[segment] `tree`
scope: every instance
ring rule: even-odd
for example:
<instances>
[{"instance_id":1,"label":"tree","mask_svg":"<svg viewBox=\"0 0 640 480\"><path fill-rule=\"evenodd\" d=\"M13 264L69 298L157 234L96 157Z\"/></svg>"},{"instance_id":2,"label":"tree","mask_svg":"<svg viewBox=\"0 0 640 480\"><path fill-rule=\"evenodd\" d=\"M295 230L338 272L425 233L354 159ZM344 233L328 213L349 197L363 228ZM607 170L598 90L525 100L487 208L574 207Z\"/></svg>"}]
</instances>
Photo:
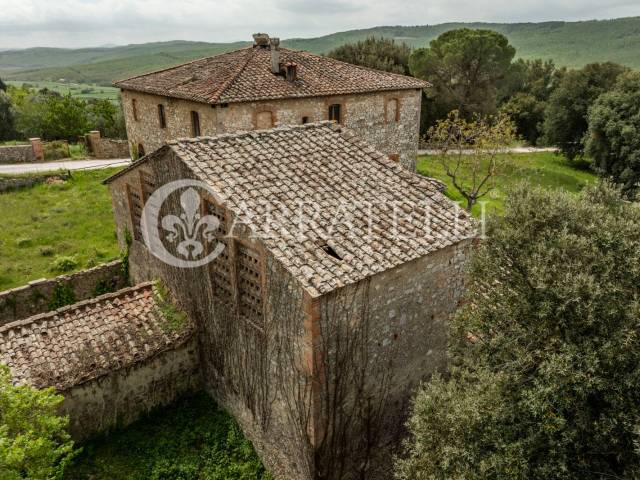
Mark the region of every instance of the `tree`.
<instances>
[{"instance_id":1,"label":"tree","mask_svg":"<svg viewBox=\"0 0 640 480\"><path fill-rule=\"evenodd\" d=\"M83 135L90 129L90 125L87 113L86 103L83 100L74 98L70 94L65 96L48 95L46 100L43 121L43 137L50 140L62 139L75 140L81 135Z\"/></svg>"},{"instance_id":2,"label":"tree","mask_svg":"<svg viewBox=\"0 0 640 480\"><path fill-rule=\"evenodd\" d=\"M511 192L504 216L491 218L488 227L488 239L480 246L472 261L465 304L452 321L449 352L452 365L449 378L438 377L422 387L416 398L409 426L411 433L406 458L398 462L398 479L444 478L461 480L534 479L590 480L640 478L639 432L640 402L640 209L622 199L619 191L606 184L590 186L580 195L534 188L525 184Z\"/></svg>"},{"instance_id":3,"label":"tree","mask_svg":"<svg viewBox=\"0 0 640 480\"><path fill-rule=\"evenodd\" d=\"M467 203L466 208L470 211L477 201L493 189L495 178L499 173L501 162L500 153L515 140L514 127L510 120L504 114L496 118L487 117L483 118L477 117L473 121L468 121L460 117L459 112L453 110L446 119L440 121L428 131L428 144L438 151L437 159L441 164L456 189L465 199Z\"/></svg>"},{"instance_id":4,"label":"tree","mask_svg":"<svg viewBox=\"0 0 640 480\"><path fill-rule=\"evenodd\" d=\"M589 132L586 143L586 153L594 159L596 168L602 175L609 176L617 183L621 184L625 192L632 198L637 194L640 182L640 73L634 72L621 75L612 91L605 93L599 97L589 111Z\"/></svg>"},{"instance_id":5,"label":"tree","mask_svg":"<svg viewBox=\"0 0 640 480\"><path fill-rule=\"evenodd\" d=\"M550 96L555 89L565 73L566 69L557 69L552 61L532 60L524 60L520 59L512 64L500 94L501 112L509 116L515 124L518 134L532 145L538 144L543 131L545 109Z\"/></svg>"},{"instance_id":6,"label":"tree","mask_svg":"<svg viewBox=\"0 0 640 480\"><path fill-rule=\"evenodd\" d=\"M10 96L0 88L0 141L13 140L16 135L15 126L14 111Z\"/></svg>"},{"instance_id":7,"label":"tree","mask_svg":"<svg viewBox=\"0 0 640 480\"><path fill-rule=\"evenodd\" d=\"M589 64L582 69L567 72L557 88L550 97L545 114L544 129L545 138L548 143L556 146L571 160L582 157L584 153L584 138L588 128L588 112L589 108L601 94L612 89L618 77L628 69L620 65L612 63L604 63L600 64Z\"/></svg>"},{"instance_id":8,"label":"tree","mask_svg":"<svg viewBox=\"0 0 640 480\"><path fill-rule=\"evenodd\" d=\"M537 99L534 95L526 93L517 93L512 97L501 107L500 112L506 115L512 120L519 135L532 145L536 145L540 137L544 118L544 114L546 106L545 102Z\"/></svg>"},{"instance_id":9,"label":"tree","mask_svg":"<svg viewBox=\"0 0 640 480\"><path fill-rule=\"evenodd\" d=\"M48 480L61 478L64 469L74 455L73 444L67 431L68 418L59 416L56 411L63 400L62 396L56 394L53 388L40 390L27 386L12 386L9 368L0 365L0 477L4 480Z\"/></svg>"},{"instance_id":10,"label":"tree","mask_svg":"<svg viewBox=\"0 0 640 480\"><path fill-rule=\"evenodd\" d=\"M3 82L1 78L0 79L0 91L2 91L6 92L7 90L7 85Z\"/></svg>"},{"instance_id":11,"label":"tree","mask_svg":"<svg viewBox=\"0 0 640 480\"><path fill-rule=\"evenodd\" d=\"M354 64L385 71L402 74L409 74L409 68L408 63L411 50L405 43L396 43L393 39L383 38L369 37L365 40L352 44L346 44L336 48L328 53L329 57L342 61Z\"/></svg>"},{"instance_id":12,"label":"tree","mask_svg":"<svg viewBox=\"0 0 640 480\"><path fill-rule=\"evenodd\" d=\"M126 131L124 119L121 108L107 99L100 99L87 101L87 108L88 120L91 125L91 129L100 130L102 137L113 138L121 138L126 139Z\"/></svg>"},{"instance_id":13,"label":"tree","mask_svg":"<svg viewBox=\"0 0 640 480\"><path fill-rule=\"evenodd\" d=\"M446 32L431 42L429 48L414 49L409 59L410 70L413 75L431 82L434 86L426 92L431 108L424 113L429 117L428 123L433 124L437 119L444 118L451 110L458 110L463 118L470 119L476 113L483 115L495 113L497 106L497 96L506 77L516 50L509 43L506 37L496 32L488 30L473 30L465 28Z\"/></svg>"}]
</instances>

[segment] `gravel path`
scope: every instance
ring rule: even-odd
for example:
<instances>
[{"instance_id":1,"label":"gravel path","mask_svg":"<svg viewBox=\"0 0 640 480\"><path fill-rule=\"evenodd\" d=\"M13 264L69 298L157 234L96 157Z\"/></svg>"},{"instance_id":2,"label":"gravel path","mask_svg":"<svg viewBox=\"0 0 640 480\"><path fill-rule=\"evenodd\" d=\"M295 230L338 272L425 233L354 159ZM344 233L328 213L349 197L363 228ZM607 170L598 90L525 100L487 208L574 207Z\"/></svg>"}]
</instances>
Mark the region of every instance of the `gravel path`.
<instances>
[{"instance_id":1,"label":"gravel path","mask_svg":"<svg viewBox=\"0 0 640 480\"><path fill-rule=\"evenodd\" d=\"M0 165L0 174L20 174L50 171L66 170L95 169L110 167L125 166L131 163L131 159L127 158L121 159L95 160L66 160L50 162L36 163L6 164Z\"/></svg>"}]
</instances>

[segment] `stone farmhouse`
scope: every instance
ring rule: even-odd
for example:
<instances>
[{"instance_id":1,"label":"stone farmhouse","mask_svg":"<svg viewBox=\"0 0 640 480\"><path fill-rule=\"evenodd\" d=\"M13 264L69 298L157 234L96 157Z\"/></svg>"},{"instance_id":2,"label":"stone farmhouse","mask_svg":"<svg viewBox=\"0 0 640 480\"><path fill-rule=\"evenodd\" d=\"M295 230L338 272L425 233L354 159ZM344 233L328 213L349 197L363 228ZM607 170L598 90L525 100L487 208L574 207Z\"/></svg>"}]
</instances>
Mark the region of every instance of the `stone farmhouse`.
<instances>
[{"instance_id":1,"label":"stone farmhouse","mask_svg":"<svg viewBox=\"0 0 640 480\"><path fill-rule=\"evenodd\" d=\"M128 136L133 159L158 149L168 141L182 137L194 137L269 128L282 125L295 125L326 120L332 120L353 130L373 146L409 169L414 170L418 143L421 91L429 84L416 78L364 68L306 52L279 48L279 39L256 33L253 46L120 81L114 83L121 91Z\"/></svg>"},{"instance_id":2,"label":"stone farmhouse","mask_svg":"<svg viewBox=\"0 0 640 480\"><path fill-rule=\"evenodd\" d=\"M160 278L196 325L202 386L236 417L271 471L286 479L340 478L388 478L389 457L398 441L409 400L416 386L434 372L446 369L446 321L457 305L463 289L463 270L475 229L466 212L445 197L435 182L410 172L370 146L351 130L330 122L173 141L107 180L112 196L119 240L124 247L131 231L130 270L134 284ZM142 206L156 188L183 178L203 182L208 188L199 199L198 211L219 220L214 239L225 248L210 264L196 268L178 268L158 259L143 240ZM292 213L317 206L308 223L301 224ZM341 211L348 211L346 222L334 222ZM181 207L176 203L168 210L177 214Z\"/></svg>"}]
</instances>

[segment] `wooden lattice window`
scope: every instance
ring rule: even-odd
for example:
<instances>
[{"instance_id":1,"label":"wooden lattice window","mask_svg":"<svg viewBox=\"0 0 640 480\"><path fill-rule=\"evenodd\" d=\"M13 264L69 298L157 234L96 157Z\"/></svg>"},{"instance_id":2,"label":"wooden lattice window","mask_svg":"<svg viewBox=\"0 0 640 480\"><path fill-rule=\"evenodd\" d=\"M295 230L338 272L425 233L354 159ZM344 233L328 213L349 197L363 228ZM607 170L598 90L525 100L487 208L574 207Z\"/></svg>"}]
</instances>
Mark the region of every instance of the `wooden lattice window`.
<instances>
[{"instance_id":1,"label":"wooden lattice window","mask_svg":"<svg viewBox=\"0 0 640 480\"><path fill-rule=\"evenodd\" d=\"M328 107L328 119L336 122L337 123L341 123L342 118L341 117L341 105L339 104L333 104Z\"/></svg>"},{"instance_id":2,"label":"wooden lattice window","mask_svg":"<svg viewBox=\"0 0 640 480\"><path fill-rule=\"evenodd\" d=\"M238 305L241 316L250 319L261 319L263 315L262 286L262 264L259 252L239 243L237 251L237 268L238 290Z\"/></svg>"},{"instance_id":3,"label":"wooden lattice window","mask_svg":"<svg viewBox=\"0 0 640 480\"><path fill-rule=\"evenodd\" d=\"M214 292L217 299L226 304L231 304L233 297L233 287L231 267L231 243L227 237L228 230L225 212L223 208L210 201L205 201L205 214L215 216L219 222L219 226L216 232L216 242L224 245L222 252L210 263L210 271Z\"/></svg>"},{"instance_id":4,"label":"wooden lattice window","mask_svg":"<svg viewBox=\"0 0 640 480\"><path fill-rule=\"evenodd\" d=\"M135 240L141 241L143 237L142 236L141 224L142 214L144 204L140 189L128 183L126 187L127 192L128 204L132 222L133 236Z\"/></svg>"}]
</instances>

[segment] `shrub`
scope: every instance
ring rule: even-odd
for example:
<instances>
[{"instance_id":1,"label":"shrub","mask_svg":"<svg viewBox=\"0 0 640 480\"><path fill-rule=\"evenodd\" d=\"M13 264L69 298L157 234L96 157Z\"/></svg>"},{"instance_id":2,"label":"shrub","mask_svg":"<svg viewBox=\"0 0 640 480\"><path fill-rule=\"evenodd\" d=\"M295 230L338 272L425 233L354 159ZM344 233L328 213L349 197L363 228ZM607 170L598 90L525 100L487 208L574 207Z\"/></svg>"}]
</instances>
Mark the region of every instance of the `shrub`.
<instances>
[{"instance_id":1,"label":"shrub","mask_svg":"<svg viewBox=\"0 0 640 480\"><path fill-rule=\"evenodd\" d=\"M69 272L73 270L78 267L78 262L75 256L59 256L53 261L50 268L52 272L57 272L64 273Z\"/></svg>"},{"instance_id":2,"label":"shrub","mask_svg":"<svg viewBox=\"0 0 640 480\"><path fill-rule=\"evenodd\" d=\"M64 306L70 305L76 302L76 298L75 293L73 289L69 284L60 282L56 284L49 302L49 306L50 310L54 310L60 308Z\"/></svg>"},{"instance_id":3,"label":"shrub","mask_svg":"<svg viewBox=\"0 0 640 480\"><path fill-rule=\"evenodd\" d=\"M42 480L59 479L74 455L73 444L67 431L68 418L59 416L57 412L64 397L56 394L53 388L40 390L27 386L13 386L8 368L0 364L0 477L4 480Z\"/></svg>"},{"instance_id":4,"label":"shrub","mask_svg":"<svg viewBox=\"0 0 640 480\"><path fill-rule=\"evenodd\" d=\"M16 240L16 246L20 248L27 247L31 245L32 243L32 239L28 237L24 237Z\"/></svg>"},{"instance_id":5,"label":"shrub","mask_svg":"<svg viewBox=\"0 0 640 480\"><path fill-rule=\"evenodd\" d=\"M70 157L69 145L63 141L54 141L45 143L43 147L45 160L54 160L66 158Z\"/></svg>"},{"instance_id":6,"label":"shrub","mask_svg":"<svg viewBox=\"0 0 640 480\"><path fill-rule=\"evenodd\" d=\"M640 209L622 200L620 192L607 185L589 187L578 197L556 191L546 191L524 185L513 191L503 217L490 220L488 227L489 237L474 256L465 306L452 321L450 353L452 364L450 379L437 378L422 387L415 400L409 427L412 433L407 458L398 462L399 479L529 479L598 480L606 478L640 478L640 453L637 448L640 419L640 303Z\"/></svg>"},{"instance_id":7,"label":"shrub","mask_svg":"<svg viewBox=\"0 0 640 480\"><path fill-rule=\"evenodd\" d=\"M41 246L39 250L39 254L46 257L51 256L55 253L53 247L47 246Z\"/></svg>"}]
</instances>

